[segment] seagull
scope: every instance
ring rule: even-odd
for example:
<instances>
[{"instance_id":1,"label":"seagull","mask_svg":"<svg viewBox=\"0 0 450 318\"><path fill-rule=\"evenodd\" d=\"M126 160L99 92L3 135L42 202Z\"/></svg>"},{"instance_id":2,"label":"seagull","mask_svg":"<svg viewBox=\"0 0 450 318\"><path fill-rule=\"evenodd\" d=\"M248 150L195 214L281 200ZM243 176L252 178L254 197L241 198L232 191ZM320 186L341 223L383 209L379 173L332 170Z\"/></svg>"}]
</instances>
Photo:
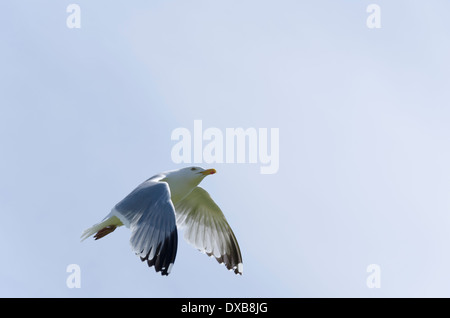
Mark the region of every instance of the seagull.
<instances>
[{"instance_id":1,"label":"seagull","mask_svg":"<svg viewBox=\"0 0 450 318\"><path fill-rule=\"evenodd\" d=\"M143 182L114 207L102 222L96 224L84 231L81 236L82 241L94 234L95 241L113 232L116 228L124 225L131 230L130 243L133 251L140 257L141 261L146 261L149 267L154 266L155 270L165 276L169 274L175 261L177 250L178 236L177 229L183 229L185 239L201 252L211 257L215 257L218 262L224 264L228 270L232 270L237 274L243 275L243 264L240 249L236 238L223 213L207 192L198 185L205 177L216 173L215 169L205 169L198 167L189 167L157 174Z\"/></svg>"}]
</instances>

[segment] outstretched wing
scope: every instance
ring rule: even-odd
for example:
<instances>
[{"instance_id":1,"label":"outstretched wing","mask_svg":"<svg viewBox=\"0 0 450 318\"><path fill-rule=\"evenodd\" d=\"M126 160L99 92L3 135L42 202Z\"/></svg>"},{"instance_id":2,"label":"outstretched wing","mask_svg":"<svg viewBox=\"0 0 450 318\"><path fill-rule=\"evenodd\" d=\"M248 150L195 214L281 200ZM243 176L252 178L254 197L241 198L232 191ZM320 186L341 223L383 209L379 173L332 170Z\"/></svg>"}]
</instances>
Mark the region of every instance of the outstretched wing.
<instances>
[{"instance_id":1,"label":"outstretched wing","mask_svg":"<svg viewBox=\"0 0 450 318\"><path fill-rule=\"evenodd\" d=\"M177 227L184 228L184 238L202 252L215 257L219 263L224 263L228 269L233 269L236 274L242 274L243 269L242 258L239 246L235 236L224 215L220 209L207 192L202 187L196 187L186 198L175 204L176 218Z\"/></svg>"},{"instance_id":2,"label":"outstretched wing","mask_svg":"<svg viewBox=\"0 0 450 318\"><path fill-rule=\"evenodd\" d=\"M177 249L177 230L175 216L175 210L170 197L170 190L168 184L164 182L158 182L147 180L139 186L114 207L113 212L125 225L131 229L131 236L130 241L133 251L140 256L142 261L147 261L149 267L154 266L157 273L160 270L162 275L168 275L175 260Z\"/></svg>"}]
</instances>

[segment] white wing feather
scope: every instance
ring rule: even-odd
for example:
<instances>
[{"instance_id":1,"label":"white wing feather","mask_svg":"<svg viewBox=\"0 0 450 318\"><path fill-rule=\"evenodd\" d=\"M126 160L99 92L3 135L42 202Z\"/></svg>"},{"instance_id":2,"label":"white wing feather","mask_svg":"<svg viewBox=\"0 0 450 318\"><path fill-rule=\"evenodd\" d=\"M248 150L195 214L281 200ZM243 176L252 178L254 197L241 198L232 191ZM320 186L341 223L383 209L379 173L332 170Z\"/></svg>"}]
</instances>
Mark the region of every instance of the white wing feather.
<instances>
[{"instance_id":1,"label":"white wing feather","mask_svg":"<svg viewBox=\"0 0 450 318\"><path fill-rule=\"evenodd\" d=\"M221 210L206 191L200 187L196 187L187 197L175 204L176 218L176 223L179 228L184 228L184 238L202 252L215 257L219 263L224 263L229 270L233 269L236 274L242 274L243 269L242 258L239 246L235 236L224 215Z\"/></svg>"}]
</instances>

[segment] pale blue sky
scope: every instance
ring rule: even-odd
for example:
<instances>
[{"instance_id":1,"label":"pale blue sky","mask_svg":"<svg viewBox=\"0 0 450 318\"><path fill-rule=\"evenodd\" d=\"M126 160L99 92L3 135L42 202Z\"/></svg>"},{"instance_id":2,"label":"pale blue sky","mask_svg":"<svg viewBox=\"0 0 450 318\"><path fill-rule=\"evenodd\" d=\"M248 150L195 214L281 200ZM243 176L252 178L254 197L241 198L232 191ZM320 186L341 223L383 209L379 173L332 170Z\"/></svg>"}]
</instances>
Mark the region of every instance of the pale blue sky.
<instances>
[{"instance_id":1,"label":"pale blue sky","mask_svg":"<svg viewBox=\"0 0 450 318\"><path fill-rule=\"evenodd\" d=\"M130 1L118 4L105 1L20 1L3 1L0 5L0 212L3 227L0 233L0 297L335 297L450 296L450 168L450 93L449 87L450 26L448 1L255 1ZM107 215L112 207L141 182L159 171L182 168L171 161L171 132L178 127L193 129L194 120L201 119L204 127L280 128L280 170L274 175L260 175L259 164L202 164L219 172L202 183L225 213L239 241L244 259L244 276L236 276L180 239L177 259L169 277L161 277L135 256L129 247L129 231L123 227L101 240L78 241L82 231ZM366 28L366 7L372 2L381 6L382 29ZM81 6L81 29L66 28L66 7L72 2ZM381 289L366 288L367 265L378 264L381 269ZM81 289L68 289L66 267L73 263L81 267Z\"/></svg>"}]
</instances>

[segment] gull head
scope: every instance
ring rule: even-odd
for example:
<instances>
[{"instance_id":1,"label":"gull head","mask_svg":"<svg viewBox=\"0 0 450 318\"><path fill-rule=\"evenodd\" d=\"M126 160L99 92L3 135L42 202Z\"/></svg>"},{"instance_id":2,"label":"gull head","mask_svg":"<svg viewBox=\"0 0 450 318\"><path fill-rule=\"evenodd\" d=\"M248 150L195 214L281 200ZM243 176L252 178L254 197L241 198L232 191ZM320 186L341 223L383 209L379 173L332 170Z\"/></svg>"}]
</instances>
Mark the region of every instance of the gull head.
<instances>
[{"instance_id":1,"label":"gull head","mask_svg":"<svg viewBox=\"0 0 450 318\"><path fill-rule=\"evenodd\" d=\"M207 176L216 173L216 169L204 169L200 167L189 167L171 171L165 173L165 177L161 181L167 182L169 186L171 193L171 199L174 204L186 196Z\"/></svg>"}]
</instances>

